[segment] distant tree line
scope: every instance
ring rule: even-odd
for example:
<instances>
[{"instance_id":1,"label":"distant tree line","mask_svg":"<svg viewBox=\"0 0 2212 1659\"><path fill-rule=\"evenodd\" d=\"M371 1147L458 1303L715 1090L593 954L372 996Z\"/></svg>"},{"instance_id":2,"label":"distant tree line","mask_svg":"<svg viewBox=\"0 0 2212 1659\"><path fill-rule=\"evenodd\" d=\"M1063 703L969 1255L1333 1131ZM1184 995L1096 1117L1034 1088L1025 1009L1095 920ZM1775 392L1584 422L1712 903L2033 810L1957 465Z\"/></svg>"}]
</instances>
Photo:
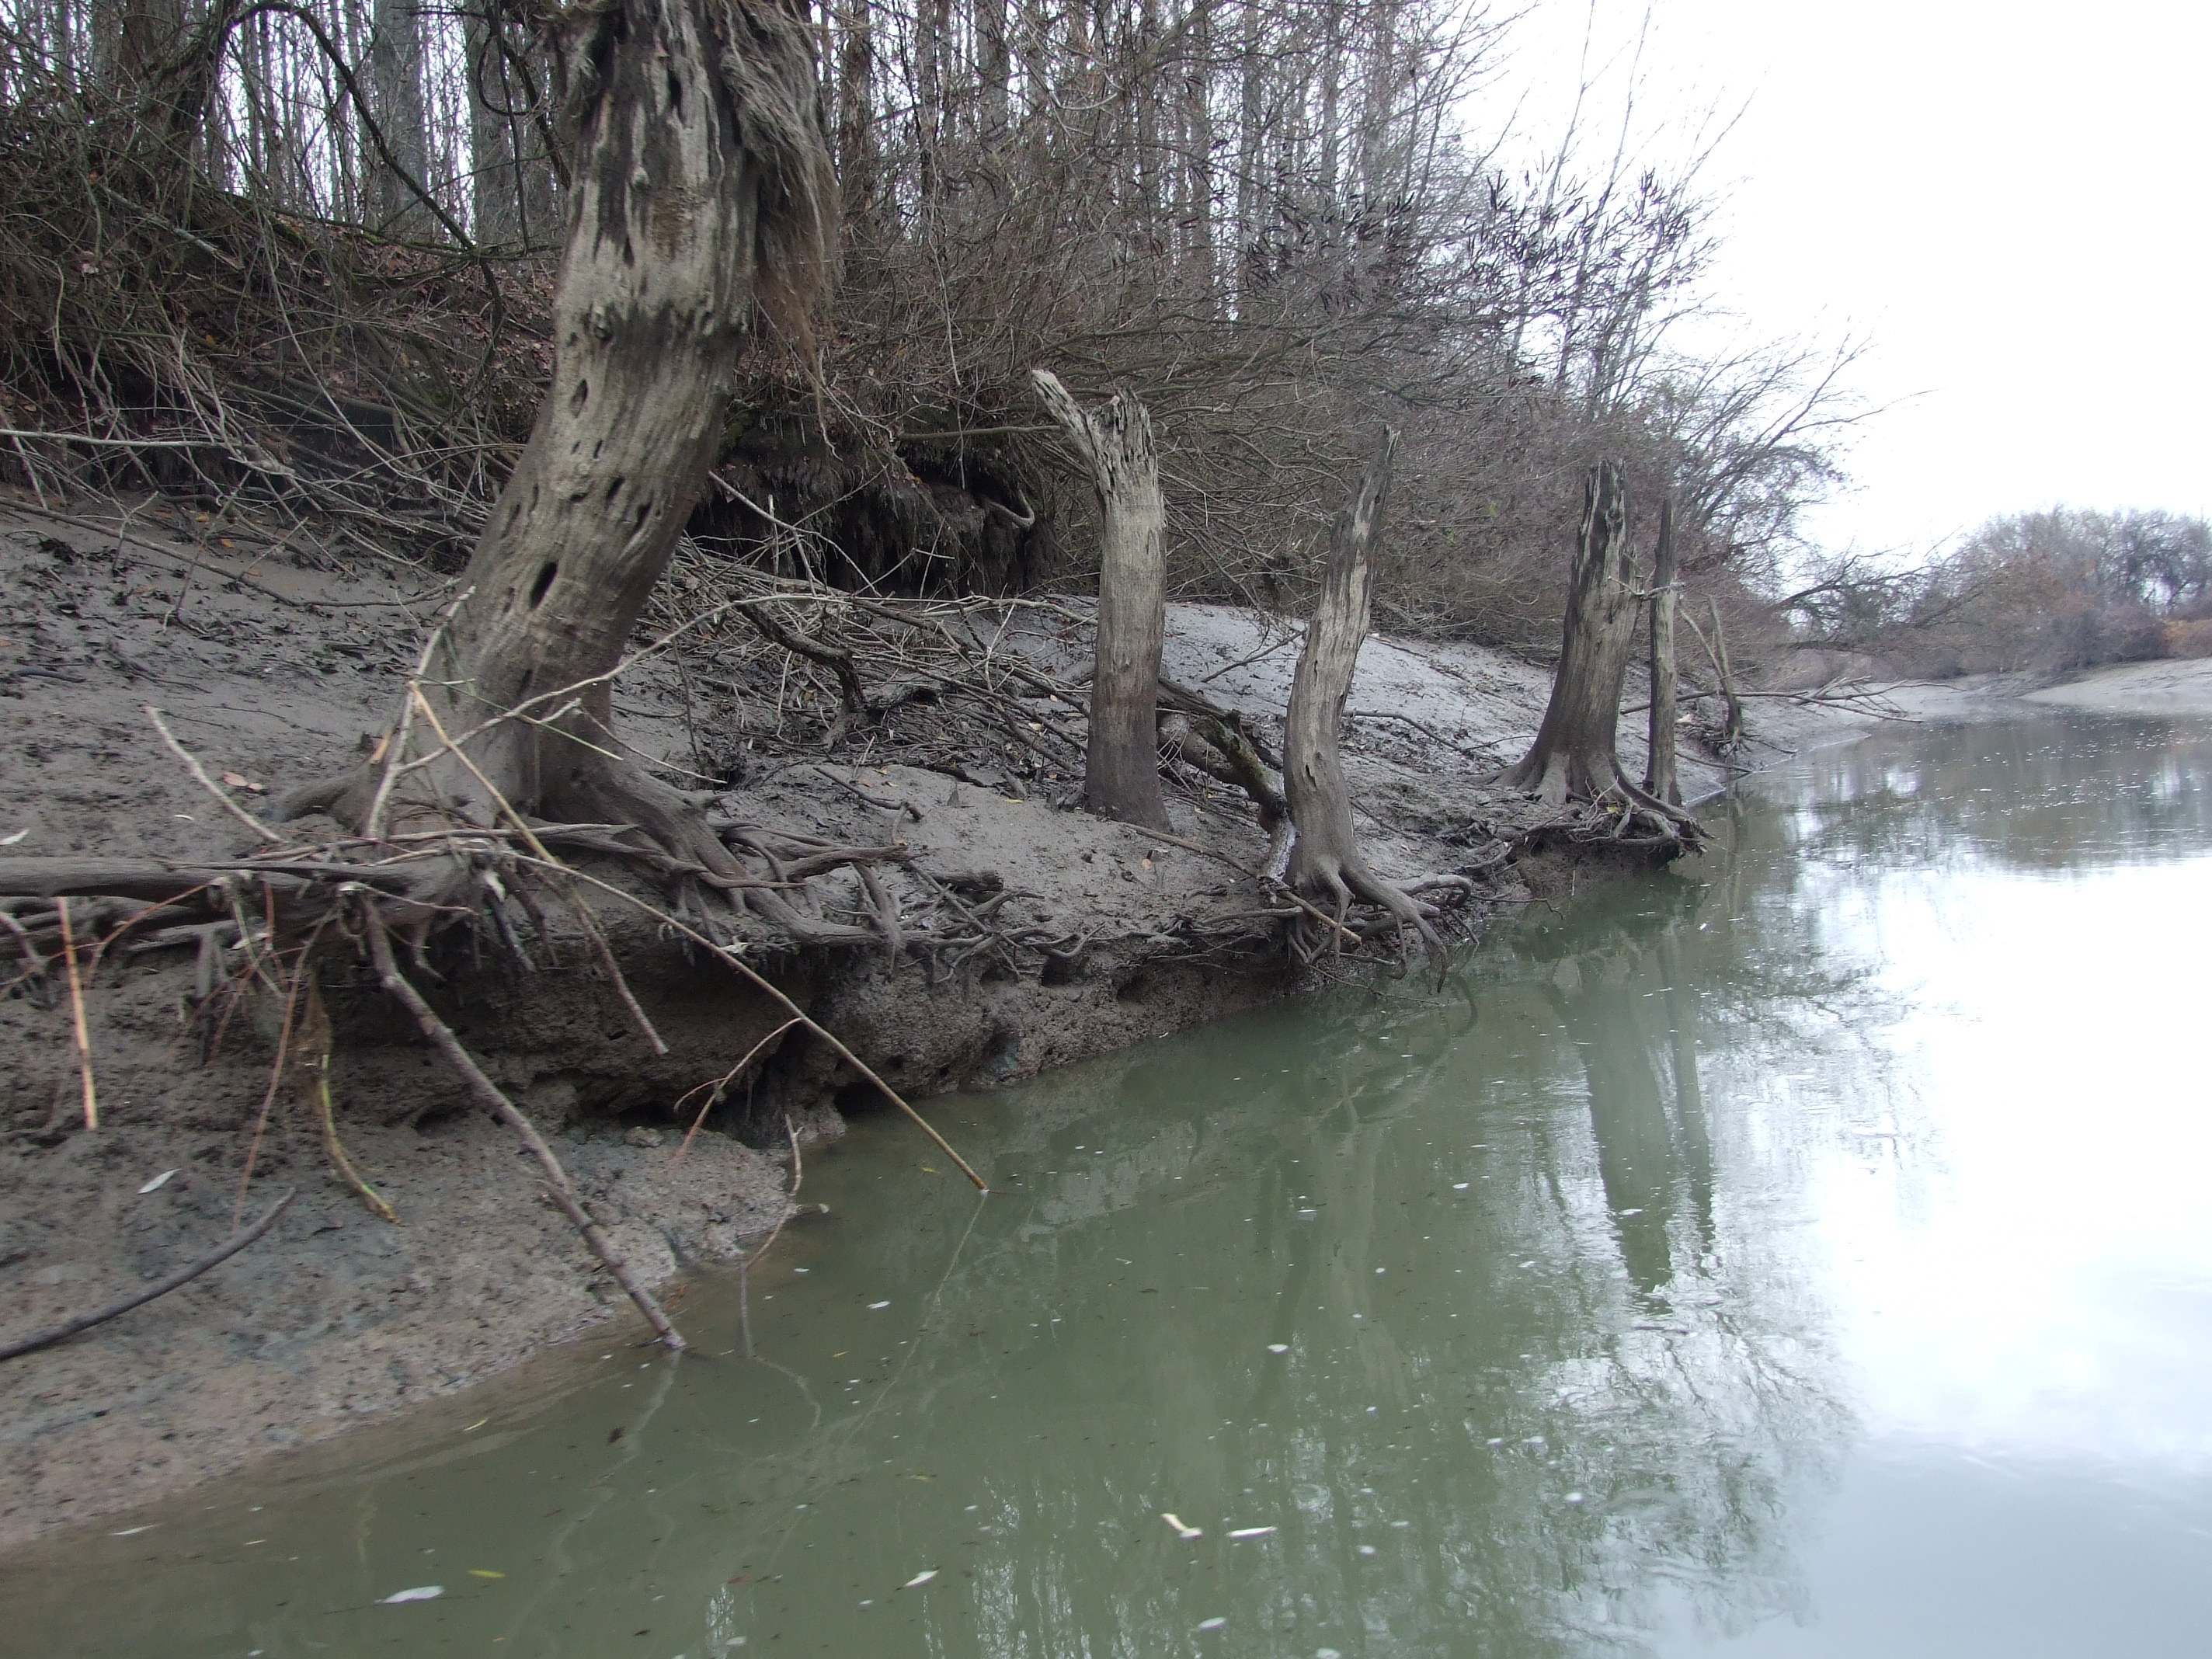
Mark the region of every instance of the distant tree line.
<instances>
[{"instance_id":1,"label":"distant tree line","mask_svg":"<svg viewBox=\"0 0 2212 1659\"><path fill-rule=\"evenodd\" d=\"M1815 579L1780 601L1797 644L1876 653L1904 668L1940 676L1990 672L2059 672L2117 661L2212 654L2212 526L2202 519L2156 511L2101 512L2061 507L1992 519L1948 551L1912 569L1883 573L1856 559L1832 559L1816 567Z\"/></svg>"}]
</instances>

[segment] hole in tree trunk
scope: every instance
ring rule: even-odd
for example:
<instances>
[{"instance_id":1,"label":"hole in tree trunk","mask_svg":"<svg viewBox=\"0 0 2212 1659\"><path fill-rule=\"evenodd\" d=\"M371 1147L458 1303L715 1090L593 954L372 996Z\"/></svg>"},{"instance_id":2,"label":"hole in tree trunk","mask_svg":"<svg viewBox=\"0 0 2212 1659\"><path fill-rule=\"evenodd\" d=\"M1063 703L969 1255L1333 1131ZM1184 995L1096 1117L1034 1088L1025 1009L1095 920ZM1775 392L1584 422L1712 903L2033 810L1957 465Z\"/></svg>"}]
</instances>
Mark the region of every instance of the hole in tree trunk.
<instances>
[{"instance_id":1,"label":"hole in tree trunk","mask_svg":"<svg viewBox=\"0 0 2212 1659\"><path fill-rule=\"evenodd\" d=\"M571 398L572 411L581 410L588 400L589 392L587 380L579 380Z\"/></svg>"},{"instance_id":2,"label":"hole in tree trunk","mask_svg":"<svg viewBox=\"0 0 2212 1659\"><path fill-rule=\"evenodd\" d=\"M683 112L684 91L681 78L672 70L665 75L670 106L672 112L680 118Z\"/></svg>"},{"instance_id":3,"label":"hole in tree trunk","mask_svg":"<svg viewBox=\"0 0 2212 1659\"><path fill-rule=\"evenodd\" d=\"M542 604L558 573L557 562L549 562L542 568L531 589L529 604L533 610Z\"/></svg>"}]
</instances>

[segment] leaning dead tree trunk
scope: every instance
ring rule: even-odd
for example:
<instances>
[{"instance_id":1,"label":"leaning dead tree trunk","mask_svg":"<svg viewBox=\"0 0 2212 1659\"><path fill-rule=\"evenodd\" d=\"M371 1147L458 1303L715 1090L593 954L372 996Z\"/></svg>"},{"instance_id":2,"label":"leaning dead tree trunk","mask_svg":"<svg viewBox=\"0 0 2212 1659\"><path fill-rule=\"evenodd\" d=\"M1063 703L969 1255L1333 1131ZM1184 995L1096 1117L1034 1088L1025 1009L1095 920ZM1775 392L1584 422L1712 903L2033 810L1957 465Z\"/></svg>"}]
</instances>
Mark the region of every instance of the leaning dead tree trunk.
<instances>
[{"instance_id":1,"label":"leaning dead tree trunk","mask_svg":"<svg viewBox=\"0 0 2212 1659\"><path fill-rule=\"evenodd\" d=\"M1164 624L1164 504L1150 418L1142 403L1125 389L1093 410L1084 410L1054 374L1040 368L1033 375L1038 394L1053 417L1065 428L1090 470L1099 501L1103 532L1084 805L1097 815L1163 830L1170 826L1158 779L1157 701Z\"/></svg>"},{"instance_id":2,"label":"leaning dead tree trunk","mask_svg":"<svg viewBox=\"0 0 2212 1659\"><path fill-rule=\"evenodd\" d=\"M1617 730L1623 686L1632 643L1638 597L1630 580L1626 487L1619 465L1607 461L1590 470L1571 578L1560 654L1547 713L1529 752L1499 779L1504 786L1529 792L1548 806L1562 806L1571 799L1620 807L1620 831L1639 817L1650 821L1664 838L1678 839L1695 824L1686 814L1628 781L1618 764Z\"/></svg>"},{"instance_id":3,"label":"leaning dead tree trunk","mask_svg":"<svg viewBox=\"0 0 2212 1659\"><path fill-rule=\"evenodd\" d=\"M1386 430L1346 507L1334 525L1319 601L1294 676L1284 738L1284 788L1294 830L1287 872L1290 886L1318 906L1332 907L1340 939L1344 920L1355 897L1379 905L1402 927L1415 930L1433 947L1441 944L1418 903L1400 888L1376 873L1358 849L1339 744L1343 714L1371 616L1373 544L1380 533L1396 440L1395 432Z\"/></svg>"},{"instance_id":4,"label":"leaning dead tree trunk","mask_svg":"<svg viewBox=\"0 0 2212 1659\"><path fill-rule=\"evenodd\" d=\"M721 432L742 342L756 307L798 328L826 283L836 209L805 21L785 0L616 0L570 11L574 159L566 246L556 289L553 377L531 437L493 511L396 728L377 763L289 799L291 811L325 805L376 834L385 816L492 825L502 814L632 825L666 853L726 875L742 872L677 793L619 756L612 733L611 677L702 487Z\"/></svg>"},{"instance_id":5,"label":"leaning dead tree trunk","mask_svg":"<svg viewBox=\"0 0 2212 1659\"><path fill-rule=\"evenodd\" d=\"M1669 806L1680 805L1676 751L1678 681L1674 636L1677 592L1674 501L1671 495L1662 501L1651 584L1649 618L1649 659L1650 697L1645 792Z\"/></svg>"}]
</instances>

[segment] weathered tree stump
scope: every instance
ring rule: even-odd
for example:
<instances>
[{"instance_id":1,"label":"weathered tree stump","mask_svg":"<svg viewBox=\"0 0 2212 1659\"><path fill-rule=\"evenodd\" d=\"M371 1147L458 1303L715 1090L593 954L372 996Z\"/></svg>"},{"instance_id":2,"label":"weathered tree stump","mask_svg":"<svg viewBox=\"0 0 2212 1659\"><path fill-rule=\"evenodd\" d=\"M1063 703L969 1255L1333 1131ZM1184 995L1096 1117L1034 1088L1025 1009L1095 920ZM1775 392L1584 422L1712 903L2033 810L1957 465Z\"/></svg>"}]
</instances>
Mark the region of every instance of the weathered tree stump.
<instances>
[{"instance_id":1,"label":"weathered tree stump","mask_svg":"<svg viewBox=\"0 0 2212 1659\"><path fill-rule=\"evenodd\" d=\"M1627 541L1628 498L1620 465L1606 461L1590 470L1571 576L1559 664L1544 719L1528 755L1500 776L1502 785L1531 793L1547 806L1563 807L1571 800L1620 810L1615 830L1624 835L1634 823L1648 823L1661 839L1679 842L1697 834L1695 822L1681 811L1629 781L1618 763L1617 732L1623 686L1634 635L1638 596L1632 582Z\"/></svg>"},{"instance_id":2,"label":"weathered tree stump","mask_svg":"<svg viewBox=\"0 0 2212 1659\"><path fill-rule=\"evenodd\" d=\"M1158 780L1157 702L1164 625L1164 501L1149 414L1132 392L1121 390L1093 410L1085 410L1050 371L1033 371L1036 389L1049 413L1065 428L1089 468L1101 511L1103 541L1084 805L1097 816L1161 830L1170 827Z\"/></svg>"},{"instance_id":3,"label":"weathered tree stump","mask_svg":"<svg viewBox=\"0 0 2212 1659\"><path fill-rule=\"evenodd\" d=\"M1416 902L1398 886L1376 874L1359 851L1340 748L1341 722L1359 653L1371 621L1373 544L1380 534L1396 441L1396 433L1386 430L1347 505L1334 525L1317 608L1309 625L1290 696L1284 748L1285 793L1295 836L1289 852L1288 880L1292 889L1320 907L1332 908L1340 928L1355 897L1385 908L1400 927L1417 931L1432 947L1442 944Z\"/></svg>"},{"instance_id":4,"label":"weathered tree stump","mask_svg":"<svg viewBox=\"0 0 2212 1659\"><path fill-rule=\"evenodd\" d=\"M1678 678L1674 633L1677 594L1674 499L1671 495L1662 501L1651 583L1649 617L1649 659L1650 696L1645 792L1670 807L1681 805L1676 754Z\"/></svg>"}]
</instances>

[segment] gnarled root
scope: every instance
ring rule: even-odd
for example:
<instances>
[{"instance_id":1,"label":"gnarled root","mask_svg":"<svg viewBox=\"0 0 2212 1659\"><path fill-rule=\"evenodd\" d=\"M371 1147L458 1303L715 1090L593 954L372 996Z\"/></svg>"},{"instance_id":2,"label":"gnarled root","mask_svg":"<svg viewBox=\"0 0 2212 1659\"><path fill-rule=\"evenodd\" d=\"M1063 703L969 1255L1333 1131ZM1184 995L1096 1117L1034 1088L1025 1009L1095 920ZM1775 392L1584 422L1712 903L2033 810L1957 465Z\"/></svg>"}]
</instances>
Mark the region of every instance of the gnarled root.
<instances>
[{"instance_id":1,"label":"gnarled root","mask_svg":"<svg viewBox=\"0 0 2212 1659\"><path fill-rule=\"evenodd\" d=\"M1683 808L1668 804L1630 781L1610 755L1592 756L1557 749L1540 758L1534 753L1498 775L1497 785L1534 796L1543 806L1572 810L1565 825L1577 841L1602 839L1632 844L1671 844L1686 852L1702 845L1706 835L1697 818Z\"/></svg>"},{"instance_id":2,"label":"gnarled root","mask_svg":"<svg viewBox=\"0 0 2212 1659\"><path fill-rule=\"evenodd\" d=\"M418 691L410 703L444 745L420 760L397 762L407 723L393 733L386 753L345 775L295 792L280 800L280 817L319 809L358 826L366 838L380 838L387 817L420 836L441 824L461 842L473 833L512 830L544 857L548 842L632 861L688 896L711 890L751 910L769 925L799 945L851 948L883 943L881 932L811 916L793 897L807 875L868 856L896 856L902 849L830 849L846 856L808 859L805 871L786 870L771 845L751 842L769 866L765 878L747 867L714 830L695 799L654 778L640 764L584 739L541 740L531 747L491 744L481 762L456 744Z\"/></svg>"},{"instance_id":3,"label":"gnarled root","mask_svg":"<svg viewBox=\"0 0 2212 1659\"><path fill-rule=\"evenodd\" d=\"M1441 954L1444 943L1431 921L1434 912L1416 901L1407 890L1379 876L1358 852L1333 853L1310 849L1303 838L1292 846L1289 872L1291 889L1332 916L1334 926L1325 930L1303 916L1291 934L1291 948L1301 964L1309 964L1324 954L1340 951L1346 939L1361 935L1347 923L1352 903L1359 900L1381 908L1389 918L1388 925L1403 944L1407 933L1417 933L1430 951Z\"/></svg>"}]
</instances>

